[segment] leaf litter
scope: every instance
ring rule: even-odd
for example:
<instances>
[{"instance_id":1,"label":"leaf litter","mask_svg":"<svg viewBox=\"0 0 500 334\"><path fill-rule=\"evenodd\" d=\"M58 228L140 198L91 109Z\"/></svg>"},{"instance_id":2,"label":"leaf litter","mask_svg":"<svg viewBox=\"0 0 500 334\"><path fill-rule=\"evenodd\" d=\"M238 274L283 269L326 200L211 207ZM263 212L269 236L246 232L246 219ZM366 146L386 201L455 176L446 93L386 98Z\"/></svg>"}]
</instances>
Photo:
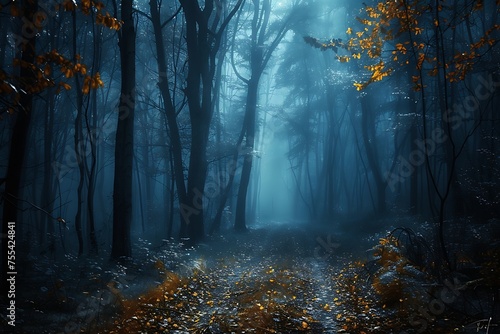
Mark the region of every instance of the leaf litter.
<instances>
[{"instance_id":1,"label":"leaf litter","mask_svg":"<svg viewBox=\"0 0 500 334\"><path fill-rule=\"evenodd\" d=\"M368 260L360 261L351 254L353 249L328 250L326 256L317 256L318 240L314 234L296 227L279 226L252 230L245 234L228 234L213 237L204 244L188 249L174 240L166 240L162 246L156 248L144 240L139 240L134 259L110 264L106 256L81 259L67 255L63 261L55 262L45 257L37 259L31 269L35 275L26 276L34 290L27 290L26 302L19 311L23 319L30 319L37 322L36 328L27 321L19 323L26 333L288 333L365 333L418 332L419 328L410 323L422 308L432 305L432 299L439 291L432 268L426 269L433 259L420 256L423 252L404 247L404 239L390 235L380 238L375 246L369 250L372 254ZM455 312L451 307L427 324L427 329L435 333L464 332L464 323L478 324L477 319ZM457 302L462 303L471 290L479 289L478 280L458 284Z\"/></svg>"}]
</instances>

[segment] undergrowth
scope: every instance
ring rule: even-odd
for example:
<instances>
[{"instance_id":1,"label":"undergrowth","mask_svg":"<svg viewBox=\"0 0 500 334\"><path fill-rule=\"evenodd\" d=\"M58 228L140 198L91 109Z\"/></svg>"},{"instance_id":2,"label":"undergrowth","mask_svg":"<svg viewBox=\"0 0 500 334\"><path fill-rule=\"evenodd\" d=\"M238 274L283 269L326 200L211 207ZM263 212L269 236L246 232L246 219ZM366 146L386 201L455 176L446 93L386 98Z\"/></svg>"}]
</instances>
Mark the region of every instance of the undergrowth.
<instances>
[{"instance_id":1,"label":"undergrowth","mask_svg":"<svg viewBox=\"0 0 500 334\"><path fill-rule=\"evenodd\" d=\"M449 333L462 331L468 327L487 322L491 325L491 318L482 319L489 314L482 304L484 297L480 297L476 291L493 291L489 287L498 287L499 253L498 248L492 248L485 253L485 259L480 271L482 278L468 281L466 276L455 275L442 281L436 276L437 270L435 266L436 261L430 248L424 239L408 229L396 229L380 240L376 246L371 249L373 259L366 262L353 262L344 267L333 279L339 297L336 303L339 312L336 316L341 328L339 332L354 333Z\"/></svg>"}]
</instances>

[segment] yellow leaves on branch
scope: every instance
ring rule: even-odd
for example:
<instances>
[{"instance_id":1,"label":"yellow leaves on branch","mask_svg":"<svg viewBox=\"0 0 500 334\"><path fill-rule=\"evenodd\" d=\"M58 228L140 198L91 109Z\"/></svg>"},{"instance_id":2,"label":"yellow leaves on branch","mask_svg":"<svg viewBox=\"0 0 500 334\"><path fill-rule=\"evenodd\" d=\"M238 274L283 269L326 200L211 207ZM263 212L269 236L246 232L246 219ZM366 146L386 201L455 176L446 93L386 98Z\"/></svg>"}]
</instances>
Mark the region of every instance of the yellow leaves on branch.
<instances>
[{"instance_id":1,"label":"yellow leaves on branch","mask_svg":"<svg viewBox=\"0 0 500 334\"><path fill-rule=\"evenodd\" d=\"M62 4L64 10L67 11L72 11L76 9L77 5L73 0L64 0Z\"/></svg>"},{"instance_id":2,"label":"yellow leaves on branch","mask_svg":"<svg viewBox=\"0 0 500 334\"><path fill-rule=\"evenodd\" d=\"M369 80L371 82L375 82L380 81L385 77L389 75L392 71L392 69L386 69L385 64L382 60L378 63L378 64L365 66L365 68L372 72L372 74Z\"/></svg>"},{"instance_id":3,"label":"yellow leaves on branch","mask_svg":"<svg viewBox=\"0 0 500 334\"><path fill-rule=\"evenodd\" d=\"M413 45L415 48L415 49L419 50L423 50L424 49L426 45L424 43L420 43L414 42Z\"/></svg>"},{"instance_id":4,"label":"yellow leaves on branch","mask_svg":"<svg viewBox=\"0 0 500 334\"><path fill-rule=\"evenodd\" d=\"M355 82L353 85L355 86L357 91L361 91L362 89L366 88L367 84L368 85L367 83L363 83Z\"/></svg>"},{"instance_id":5,"label":"yellow leaves on branch","mask_svg":"<svg viewBox=\"0 0 500 334\"><path fill-rule=\"evenodd\" d=\"M481 48L485 46L493 46L497 41L497 40L489 36L494 32L500 30L500 24L495 24L487 30L477 43L474 43L471 45L471 49L477 49ZM500 6L500 4L496 6Z\"/></svg>"},{"instance_id":6,"label":"yellow leaves on branch","mask_svg":"<svg viewBox=\"0 0 500 334\"><path fill-rule=\"evenodd\" d=\"M452 70L446 73L446 79L450 82L455 82L464 80L467 73L472 69L475 59L478 55L473 51L469 52L457 53L454 57Z\"/></svg>"},{"instance_id":7,"label":"yellow leaves on branch","mask_svg":"<svg viewBox=\"0 0 500 334\"><path fill-rule=\"evenodd\" d=\"M337 54L336 58L340 61L338 62L344 63L348 62L352 59L351 58L350 56L338 56ZM360 59L361 58L361 54L359 53L353 53L352 56L352 58L356 59Z\"/></svg>"},{"instance_id":8,"label":"yellow leaves on branch","mask_svg":"<svg viewBox=\"0 0 500 334\"><path fill-rule=\"evenodd\" d=\"M82 86L82 91L85 95L89 93L91 89L96 89L100 87L103 87L104 85L103 81L101 80L99 72L98 72L93 76L85 76L84 81L83 88Z\"/></svg>"},{"instance_id":9,"label":"yellow leaves on branch","mask_svg":"<svg viewBox=\"0 0 500 334\"><path fill-rule=\"evenodd\" d=\"M346 45L353 56L336 56L340 62L348 62L350 58L361 59L361 55L367 55L369 59L380 60L377 64L365 66L372 74L366 82L355 82L354 85L358 91L363 89L373 82L379 81L391 74L391 69L387 69L381 59L383 50L388 50L383 45L399 36L413 36L413 40L409 39L395 44L389 59L401 66L409 65L412 60L417 72L426 71L429 77L437 76L441 69L449 82L462 81L471 70L474 64L484 53L489 52L494 45L498 42L494 33L500 30L500 24L492 25L479 39L470 44L470 50L460 51L452 58L440 62L433 54L439 51L433 49L432 38L424 36L427 28L431 36L435 28L446 25L443 29L451 28L455 29L461 23L456 20L446 20L443 13L441 19L436 14L435 10L426 3L419 0L384 0L373 6L364 6L365 17L356 17L363 27L358 31L354 31L352 27L347 28L346 33L350 37ZM471 11L484 10L483 0L477 0L469 5ZM419 80L414 82L414 90L420 90L424 87ZM439 12L449 9L440 4L437 8ZM500 5L500 0L496 0L497 10Z\"/></svg>"},{"instance_id":10,"label":"yellow leaves on branch","mask_svg":"<svg viewBox=\"0 0 500 334\"><path fill-rule=\"evenodd\" d=\"M357 17L356 19L361 23L364 25L370 26L374 24L374 21L372 21L362 18Z\"/></svg>"},{"instance_id":11,"label":"yellow leaves on branch","mask_svg":"<svg viewBox=\"0 0 500 334\"><path fill-rule=\"evenodd\" d=\"M66 78L72 78L76 74L87 75L87 69L86 65L79 63L81 58L78 54L75 58L77 62L75 63L63 56L64 55L59 54L57 50L53 50L45 54L37 56L36 63L40 65L45 65L44 74L48 76L51 74L52 70L50 63L60 67L60 71L63 73Z\"/></svg>"},{"instance_id":12,"label":"yellow leaves on branch","mask_svg":"<svg viewBox=\"0 0 500 334\"><path fill-rule=\"evenodd\" d=\"M370 83L380 81L392 73L392 68L387 68L383 59L383 51L387 50L385 44L401 37L410 36L407 40L402 40L394 45L388 59L402 66L408 66L411 62L419 73L419 80L414 81L414 89L418 91L426 87L421 82L420 77L423 71L430 77L436 76L442 71L449 83L462 80L481 56L490 50L498 42L494 33L500 30L500 25L496 24L486 31L482 37L470 44L470 50L457 52L452 59L438 60L436 54L444 50L435 50L433 34L438 26L442 31L453 30L460 24L460 17L453 20L445 20L445 15L440 19L435 10L425 2L418 0L385 0L372 7L364 5L366 17L355 17L363 25L359 31L355 31L349 26L345 32L349 36L348 41L344 42L340 39L333 39L328 42L323 43L315 38L308 36L304 37L305 42L322 50L332 49L336 54L336 59L345 64L352 59L359 59L366 54L368 60L373 59L375 64L364 66L370 72L370 78L365 82L355 82L354 85L358 91L367 87ZM478 10L483 8L482 0L478 0L475 6L471 4L469 9ZM437 8L438 12L450 9L439 4ZM339 50L346 50L351 55L339 54ZM441 43L440 48L446 47L447 43ZM445 35L441 38L445 40L450 36ZM496 0L497 6L500 6L500 0Z\"/></svg>"},{"instance_id":13,"label":"yellow leaves on branch","mask_svg":"<svg viewBox=\"0 0 500 334\"><path fill-rule=\"evenodd\" d=\"M105 14L103 11L105 7L103 3L99 1L85 0L81 0L79 4L77 4L76 0L64 0L62 4L62 8L66 11L73 11L78 8L85 15L90 15L95 12L96 18L96 23L104 26L110 29L114 30L118 30L121 28L122 22L115 18L107 12Z\"/></svg>"},{"instance_id":14,"label":"yellow leaves on branch","mask_svg":"<svg viewBox=\"0 0 500 334\"><path fill-rule=\"evenodd\" d=\"M104 85L99 73L92 75L88 75L88 70L86 65L81 63L81 55L75 55L75 62L68 59L56 50L52 50L52 51L36 57L36 63L38 67L32 64L29 66L34 70L38 69L37 72L37 83L33 86L33 90L29 93L37 93L50 86L56 85L50 76L53 74L53 66L59 67L62 74L67 79L73 78L75 75L79 75L83 77L83 83L82 92L87 95L91 89L96 89ZM57 92L61 89L69 90L72 88L68 83L60 82ZM17 63L22 66L18 60Z\"/></svg>"},{"instance_id":15,"label":"yellow leaves on branch","mask_svg":"<svg viewBox=\"0 0 500 334\"><path fill-rule=\"evenodd\" d=\"M93 1L89 0L82 0L81 3L81 9L84 14L90 14L90 9L91 11Z\"/></svg>"},{"instance_id":16,"label":"yellow leaves on branch","mask_svg":"<svg viewBox=\"0 0 500 334\"><path fill-rule=\"evenodd\" d=\"M405 46L401 43L397 43L396 46L396 48L393 52L393 54L397 54L399 52L402 54L406 54L407 50Z\"/></svg>"},{"instance_id":17,"label":"yellow leaves on branch","mask_svg":"<svg viewBox=\"0 0 500 334\"><path fill-rule=\"evenodd\" d=\"M22 78L17 74L9 74L0 69L0 97L7 105L4 110L9 113L14 113L20 102L21 94L39 94L48 89L53 87L56 94L64 90L69 91L72 87L65 80L78 76L83 82L82 93L88 94L91 89L96 89L104 85L99 73L90 74L85 64L81 63L81 58L78 54L71 60L56 50L53 50L36 56L34 62L26 62L19 58L14 58L12 64L13 66L27 70L30 74ZM107 13L103 12L104 5L101 1L85 0L64 0L54 4L51 10L68 12L78 10L86 15L95 15L97 24L104 25L110 29L117 30L121 28L122 23ZM23 7L12 1L10 5L10 16L15 17L20 17L35 30L43 31L47 18L46 12L47 8L41 9L30 18L26 17Z\"/></svg>"},{"instance_id":18,"label":"yellow leaves on branch","mask_svg":"<svg viewBox=\"0 0 500 334\"><path fill-rule=\"evenodd\" d=\"M422 88L421 80L421 76L419 75L415 76L412 76L413 88L414 91L420 91Z\"/></svg>"},{"instance_id":19,"label":"yellow leaves on branch","mask_svg":"<svg viewBox=\"0 0 500 334\"><path fill-rule=\"evenodd\" d=\"M428 75L432 77L432 76L436 76L438 74L439 70L437 67L435 67L431 69L428 73Z\"/></svg>"},{"instance_id":20,"label":"yellow leaves on branch","mask_svg":"<svg viewBox=\"0 0 500 334\"><path fill-rule=\"evenodd\" d=\"M96 17L96 22L110 29L117 30L121 29L122 22L118 20L108 13L103 12L105 6L102 2L90 0L81 0L78 4L76 0L63 0L61 4L56 4L54 8L56 11L61 10L68 12L78 9L85 15L90 15L95 13ZM22 9L17 4L13 3L10 7L11 17L17 17L23 15ZM43 27L43 20L46 19L46 15L39 15L35 14L33 25L40 29Z\"/></svg>"},{"instance_id":21,"label":"yellow leaves on branch","mask_svg":"<svg viewBox=\"0 0 500 334\"><path fill-rule=\"evenodd\" d=\"M353 45L357 45L362 50L367 50L371 49L374 45L374 41L370 38L367 38L359 40L357 44L355 43L353 43Z\"/></svg>"},{"instance_id":22,"label":"yellow leaves on branch","mask_svg":"<svg viewBox=\"0 0 500 334\"><path fill-rule=\"evenodd\" d=\"M85 0L81 0L81 10L83 13L89 15L93 8L94 9L97 11L100 11L105 7L103 3L99 1ZM71 1L75 1L73 0L68 0Z\"/></svg>"},{"instance_id":23,"label":"yellow leaves on branch","mask_svg":"<svg viewBox=\"0 0 500 334\"><path fill-rule=\"evenodd\" d=\"M498 42L495 38L491 37L493 32L500 30L500 24L495 24L485 32L483 36L476 42L471 44L468 51L457 52L449 64L446 64L446 68L451 68L451 70L446 73L446 79L450 82L455 82L464 80L466 75L471 71L475 63L482 55L482 53L488 52L489 49Z\"/></svg>"},{"instance_id":24,"label":"yellow leaves on branch","mask_svg":"<svg viewBox=\"0 0 500 334\"><path fill-rule=\"evenodd\" d=\"M390 68L386 68L386 67L385 63L381 60L378 64L364 66L368 71L372 72L370 77L368 81L363 83L357 82L354 83L354 85L358 91L362 90L368 86L370 84L374 82L381 81L384 77L388 76L392 73L392 69Z\"/></svg>"},{"instance_id":25,"label":"yellow leaves on branch","mask_svg":"<svg viewBox=\"0 0 500 334\"><path fill-rule=\"evenodd\" d=\"M46 67L42 68L31 63L15 58L13 61L13 66L29 70L33 75L23 81L18 78L10 76L8 79L10 88L17 94L21 91L23 91L29 94L35 94L40 92L47 88L55 85L54 81L50 77L45 74L50 73L51 69ZM1 91L0 93L10 93Z\"/></svg>"},{"instance_id":26,"label":"yellow leaves on branch","mask_svg":"<svg viewBox=\"0 0 500 334\"><path fill-rule=\"evenodd\" d=\"M65 83L61 83L60 85L66 90L70 90L71 88L71 87L69 84Z\"/></svg>"},{"instance_id":27,"label":"yellow leaves on branch","mask_svg":"<svg viewBox=\"0 0 500 334\"><path fill-rule=\"evenodd\" d=\"M419 70L423 69L422 68L423 63L425 59L425 54L423 53L419 53L418 55L416 67Z\"/></svg>"},{"instance_id":28,"label":"yellow leaves on branch","mask_svg":"<svg viewBox=\"0 0 500 334\"><path fill-rule=\"evenodd\" d=\"M103 13L104 5L102 2L98 1L86 0L81 0L81 10L84 14L89 15L94 11L96 12L96 23L104 26L110 29L114 30L118 30L121 28L122 22L112 16L108 13ZM67 0L72 1L74 0Z\"/></svg>"},{"instance_id":29,"label":"yellow leaves on branch","mask_svg":"<svg viewBox=\"0 0 500 334\"><path fill-rule=\"evenodd\" d=\"M484 4L483 0L476 0L473 10L475 11L483 9L484 5Z\"/></svg>"},{"instance_id":30,"label":"yellow leaves on branch","mask_svg":"<svg viewBox=\"0 0 500 334\"><path fill-rule=\"evenodd\" d=\"M424 29L419 27L414 27L413 30L415 35L418 35L422 33Z\"/></svg>"},{"instance_id":31,"label":"yellow leaves on branch","mask_svg":"<svg viewBox=\"0 0 500 334\"><path fill-rule=\"evenodd\" d=\"M337 56L337 59L342 63L349 62L350 58L349 56Z\"/></svg>"},{"instance_id":32,"label":"yellow leaves on branch","mask_svg":"<svg viewBox=\"0 0 500 334\"><path fill-rule=\"evenodd\" d=\"M121 28L122 22L113 17L108 13L104 15L98 13L96 17L96 22L110 29L114 30L118 30Z\"/></svg>"}]
</instances>

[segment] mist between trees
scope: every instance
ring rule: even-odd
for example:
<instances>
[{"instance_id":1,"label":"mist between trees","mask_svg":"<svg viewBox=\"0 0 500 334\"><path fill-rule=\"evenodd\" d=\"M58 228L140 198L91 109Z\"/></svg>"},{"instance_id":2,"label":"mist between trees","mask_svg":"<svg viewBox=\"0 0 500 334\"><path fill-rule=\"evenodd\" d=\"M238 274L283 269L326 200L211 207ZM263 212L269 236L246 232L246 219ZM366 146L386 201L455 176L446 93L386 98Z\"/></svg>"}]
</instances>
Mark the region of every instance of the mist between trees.
<instances>
[{"instance_id":1,"label":"mist between trees","mask_svg":"<svg viewBox=\"0 0 500 334\"><path fill-rule=\"evenodd\" d=\"M354 241L398 221L431 222L431 243L443 272L454 272L458 236L452 233L465 219L479 226L497 221L500 216L499 94L498 4L494 1L428 2L405 0L375 2L314 0L94 1L22 0L0 3L0 181L3 241L7 237L8 222L17 222L17 235L27 254L47 253L58 259L73 253L80 257L104 255L114 260L132 258L140 237L158 246L165 240L177 240L188 246L197 246L216 236L274 226L278 223L329 229ZM312 248L324 262L344 243L333 242L332 233L316 237L321 241ZM8 254L7 243L2 242L2 254Z\"/></svg>"}]
</instances>

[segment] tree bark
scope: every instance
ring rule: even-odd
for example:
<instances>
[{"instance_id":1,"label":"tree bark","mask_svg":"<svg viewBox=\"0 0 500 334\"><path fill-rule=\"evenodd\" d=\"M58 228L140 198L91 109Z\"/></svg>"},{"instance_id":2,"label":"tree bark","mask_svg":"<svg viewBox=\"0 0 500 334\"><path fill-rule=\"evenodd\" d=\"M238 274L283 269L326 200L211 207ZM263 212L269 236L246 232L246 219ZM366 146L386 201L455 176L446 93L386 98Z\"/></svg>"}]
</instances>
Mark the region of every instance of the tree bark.
<instances>
[{"instance_id":1,"label":"tree bark","mask_svg":"<svg viewBox=\"0 0 500 334\"><path fill-rule=\"evenodd\" d=\"M130 231L132 216L132 179L134 151L134 118L136 93L135 62L135 54L136 50L135 41L136 34L134 24L132 0L122 0L121 5L121 13L123 24L120 34L119 41L121 64L121 87L117 129L116 136L115 159L115 171L113 193L113 228L112 249L111 256L116 259L120 257L128 257L132 256Z\"/></svg>"},{"instance_id":2,"label":"tree bark","mask_svg":"<svg viewBox=\"0 0 500 334\"><path fill-rule=\"evenodd\" d=\"M83 254L84 245L82 227L82 218L83 214L82 210L84 185L86 173L84 166L84 158L85 160L84 151L84 141L82 124L83 102L83 93L79 76L75 76L76 104L76 115L74 123L74 146L78 170L79 180L77 190L77 211L75 215L75 229L78 241L78 257ZM72 13L73 43L72 47L74 61L76 60L77 52L77 36L76 13L74 10Z\"/></svg>"},{"instance_id":3,"label":"tree bark","mask_svg":"<svg viewBox=\"0 0 500 334\"><path fill-rule=\"evenodd\" d=\"M238 231L246 231L246 215L247 193L251 172L253 160L253 150L255 133L256 113L258 95L259 75L255 78L252 78L248 83L247 99L246 100L245 121L244 126L246 129L245 153L244 157L240 184L237 197L237 203L235 217L235 229Z\"/></svg>"},{"instance_id":4,"label":"tree bark","mask_svg":"<svg viewBox=\"0 0 500 334\"><path fill-rule=\"evenodd\" d=\"M18 222L18 201L22 174L26 152L27 144L27 140L31 118L33 105L33 95L29 93L31 88L36 82L36 77L34 72L27 66L20 66L21 91L19 103L17 106L17 111L11 139L8 165L5 180L5 187L3 213L2 236L2 271L3 275L1 284L2 288L2 297L6 296L8 285L5 277L6 273L11 271L8 267L7 257L8 251L8 244L7 240L8 230L8 222ZM36 37L37 35L35 29L31 23L38 8L38 0L24 0L23 5L24 13L22 22L28 27L21 37L23 41L21 53L21 61L25 64L35 64Z\"/></svg>"},{"instance_id":5,"label":"tree bark","mask_svg":"<svg viewBox=\"0 0 500 334\"><path fill-rule=\"evenodd\" d=\"M361 98L362 120L362 135L369 165L373 176L377 191L377 214L384 214L386 211L385 191L388 183L384 180L380 167L378 154L376 149L376 145L374 117L370 117L371 110L369 110L369 103L366 97Z\"/></svg>"},{"instance_id":6,"label":"tree bark","mask_svg":"<svg viewBox=\"0 0 500 334\"><path fill-rule=\"evenodd\" d=\"M243 2L239 0L227 16L223 15L222 8L218 7L213 0L205 0L203 10L197 2L190 0L180 0L184 13L186 25L186 40L188 59L188 69L185 92L190 115L191 131L191 146L189 163L186 202L181 205L181 214L187 228L190 243L196 243L204 238L204 192L207 169L207 161L206 154L210 125L213 114L214 97L217 92L213 87L216 69L223 64L217 62L217 53L219 52L222 35L229 22Z\"/></svg>"},{"instance_id":7,"label":"tree bark","mask_svg":"<svg viewBox=\"0 0 500 334\"><path fill-rule=\"evenodd\" d=\"M154 32L158 66L158 84L165 108L165 114L170 142L170 152L173 170L172 170L179 199L179 206L187 205L186 194L186 187L184 178L184 174L182 150L182 146L175 107L172 102L172 97L170 91L169 83L167 75L168 68L164 42L164 38L160 18L160 14L157 0L150 0L150 10ZM187 228L181 210L180 217L181 224L180 231L180 237L187 237Z\"/></svg>"}]
</instances>

